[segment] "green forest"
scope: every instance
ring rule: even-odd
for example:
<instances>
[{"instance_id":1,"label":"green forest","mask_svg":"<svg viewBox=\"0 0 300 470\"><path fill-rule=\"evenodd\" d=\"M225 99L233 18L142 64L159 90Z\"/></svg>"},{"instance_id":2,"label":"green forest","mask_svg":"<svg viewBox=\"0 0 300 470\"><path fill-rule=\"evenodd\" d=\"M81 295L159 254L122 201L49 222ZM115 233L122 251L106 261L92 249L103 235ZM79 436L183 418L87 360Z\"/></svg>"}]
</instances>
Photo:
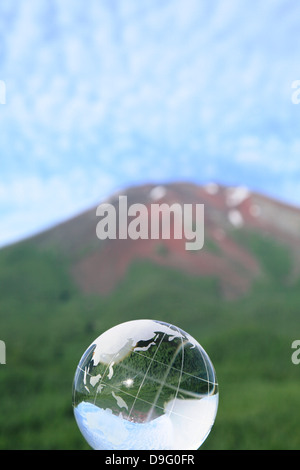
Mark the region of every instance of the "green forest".
<instances>
[{"instance_id":1,"label":"green forest","mask_svg":"<svg viewBox=\"0 0 300 470\"><path fill-rule=\"evenodd\" d=\"M300 297L300 281L288 282L292 261L288 249L252 234L242 238L239 243L247 243L259 258L267 274L246 296L235 300L224 300L220 294L220 288L217 279L191 277L177 271L160 267L145 261L132 264L127 274L112 294L106 296L82 295L70 277L70 260L56 249L41 250L30 240L0 250L0 338L6 344L6 365L0 365L1 400L0 411L0 449L89 449L76 425L72 408L72 383L77 365L83 353L96 337L109 328L124 321L142 318L149 318L172 323L195 337L208 353L214 365L218 380L220 397L218 414L213 429L201 449L298 449L300 442L300 414L299 399L300 367L291 362L292 342L300 337L299 319Z\"/></svg>"}]
</instances>

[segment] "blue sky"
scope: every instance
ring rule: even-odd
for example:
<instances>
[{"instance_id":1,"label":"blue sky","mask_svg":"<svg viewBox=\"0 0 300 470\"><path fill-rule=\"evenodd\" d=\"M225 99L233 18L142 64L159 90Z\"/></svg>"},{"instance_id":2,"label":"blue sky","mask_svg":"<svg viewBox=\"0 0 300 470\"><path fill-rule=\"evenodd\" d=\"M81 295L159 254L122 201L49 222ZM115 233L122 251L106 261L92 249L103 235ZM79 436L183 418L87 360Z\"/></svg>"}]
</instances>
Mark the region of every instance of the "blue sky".
<instances>
[{"instance_id":1,"label":"blue sky","mask_svg":"<svg viewBox=\"0 0 300 470\"><path fill-rule=\"evenodd\" d=\"M300 4L298 0L123 0L0 0L0 78L5 84L5 104L0 104L0 246L35 233L98 203L115 191L132 184L185 180L200 183L215 181L231 185L242 185L300 206L300 106L292 103L292 83L300 78Z\"/></svg>"}]
</instances>

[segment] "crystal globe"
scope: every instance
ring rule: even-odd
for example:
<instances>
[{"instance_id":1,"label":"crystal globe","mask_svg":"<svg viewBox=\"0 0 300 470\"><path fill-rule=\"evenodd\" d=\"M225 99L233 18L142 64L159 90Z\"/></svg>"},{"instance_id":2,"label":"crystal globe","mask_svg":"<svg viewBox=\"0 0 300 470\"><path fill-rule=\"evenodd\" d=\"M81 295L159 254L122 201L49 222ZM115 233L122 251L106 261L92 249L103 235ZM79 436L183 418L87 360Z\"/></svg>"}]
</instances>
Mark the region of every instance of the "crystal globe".
<instances>
[{"instance_id":1,"label":"crystal globe","mask_svg":"<svg viewBox=\"0 0 300 470\"><path fill-rule=\"evenodd\" d=\"M100 450L197 450L208 435L214 422L218 406L218 387L213 364L204 350L192 336L177 327L163 322L151 320L138 320L122 323L112 328L101 335L88 347L77 366L73 386L73 409L79 429L91 447Z\"/></svg>"}]
</instances>

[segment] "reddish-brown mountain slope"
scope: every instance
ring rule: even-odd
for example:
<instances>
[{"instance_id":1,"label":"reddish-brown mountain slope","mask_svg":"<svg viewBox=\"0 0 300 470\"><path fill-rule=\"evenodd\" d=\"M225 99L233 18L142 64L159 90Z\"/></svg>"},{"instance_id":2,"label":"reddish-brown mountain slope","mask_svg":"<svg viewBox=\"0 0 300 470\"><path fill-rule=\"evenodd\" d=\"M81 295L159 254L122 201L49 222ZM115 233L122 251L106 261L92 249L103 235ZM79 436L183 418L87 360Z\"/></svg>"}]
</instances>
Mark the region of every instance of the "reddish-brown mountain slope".
<instances>
[{"instance_id":1,"label":"reddish-brown mountain slope","mask_svg":"<svg viewBox=\"0 0 300 470\"><path fill-rule=\"evenodd\" d=\"M300 260L300 210L267 197L250 191L244 187L226 187L213 183L202 186L188 183L174 183L157 186L150 184L137 187L132 187L112 196L106 203L113 204L118 214L119 195L126 195L128 204L143 203L151 214L151 204L168 204L179 203L183 208L183 204L204 204L205 238L204 247L197 251L189 251L185 249L186 239L153 240L131 239L99 240L96 234L96 227L100 219L96 214L96 207L36 237L38 244L42 246L56 245L72 259L72 274L83 292L105 294L111 292L125 274L130 264L137 260L147 259L159 265L166 266L181 270L191 275L217 277L220 281L222 292L225 297L230 298L244 294L249 290L253 281L265 275L259 260L244 244L237 241L236 232L256 232L288 247L292 250L294 262L292 276L299 276Z\"/></svg>"}]
</instances>

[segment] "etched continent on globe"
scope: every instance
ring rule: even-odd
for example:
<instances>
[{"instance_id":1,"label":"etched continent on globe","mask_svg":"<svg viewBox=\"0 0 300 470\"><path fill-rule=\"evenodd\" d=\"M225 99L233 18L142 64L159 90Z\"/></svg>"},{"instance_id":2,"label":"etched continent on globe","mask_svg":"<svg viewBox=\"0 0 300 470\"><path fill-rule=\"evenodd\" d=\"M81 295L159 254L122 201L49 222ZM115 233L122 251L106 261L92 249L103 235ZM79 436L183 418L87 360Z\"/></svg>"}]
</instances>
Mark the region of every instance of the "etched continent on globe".
<instances>
[{"instance_id":1,"label":"etched continent on globe","mask_svg":"<svg viewBox=\"0 0 300 470\"><path fill-rule=\"evenodd\" d=\"M103 333L91 344L83 355L76 370L73 386L73 404L76 421L84 437L92 448L101 450L139 450L189 450L198 449L209 433L216 417L218 405L218 386L213 365L205 351L193 337L177 327L163 322L151 320L136 320L120 324Z\"/></svg>"}]
</instances>

